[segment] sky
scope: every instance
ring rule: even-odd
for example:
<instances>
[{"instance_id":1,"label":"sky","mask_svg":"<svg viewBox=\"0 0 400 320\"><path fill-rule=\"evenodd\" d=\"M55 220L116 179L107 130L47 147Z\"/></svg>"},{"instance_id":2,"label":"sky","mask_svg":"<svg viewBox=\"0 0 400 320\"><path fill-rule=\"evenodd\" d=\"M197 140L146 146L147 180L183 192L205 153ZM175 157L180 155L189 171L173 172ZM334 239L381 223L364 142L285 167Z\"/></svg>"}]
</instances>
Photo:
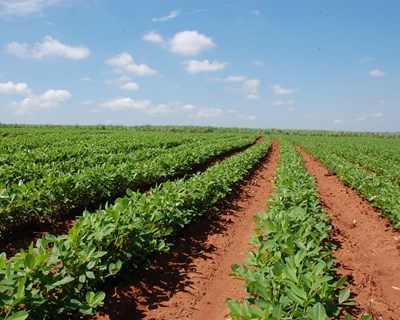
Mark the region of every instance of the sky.
<instances>
[{"instance_id":1,"label":"sky","mask_svg":"<svg viewBox=\"0 0 400 320\"><path fill-rule=\"evenodd\" d=\"M202 0L0 0L0 123L93 125L100 124L125 125L185 125L231 127L363 131L400 131L400 0Z\"/></svg>"}]
</instances>

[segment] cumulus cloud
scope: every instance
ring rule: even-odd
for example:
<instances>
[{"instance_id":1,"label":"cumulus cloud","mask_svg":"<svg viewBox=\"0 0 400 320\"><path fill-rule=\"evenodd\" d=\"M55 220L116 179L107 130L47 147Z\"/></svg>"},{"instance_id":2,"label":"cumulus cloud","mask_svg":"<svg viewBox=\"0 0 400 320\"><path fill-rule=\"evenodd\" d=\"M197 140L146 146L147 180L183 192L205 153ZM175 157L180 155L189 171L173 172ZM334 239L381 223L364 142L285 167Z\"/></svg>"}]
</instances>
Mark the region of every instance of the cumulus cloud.
<instances>
[{"instance_id":1,"label":"cumulus cloud","mask_svg":"<svg viewBox=\"0 0 400 320\"><path fill-rule=\"evenodd\" d=\"M31 95L19 102L15 102L11 105L15 108L17 114L29 114L34 111L60 107L58 106L67 100L71 97L71 93L65 90L57 90L51 89L38 96Z\"/></svg>"},{"instance_id":2,"label":"cumulus cloud","mask_svg":"<svg viewBox=\"0 0 400 320\"><path fill-rule=\"evenodd\" d=\"M295 93L296 92L300 91L299 89L295 89L285 88L278 84L272 86L271 87L275 94L284 95L290 95Z\"/></svg>"},{"instance_id":3,"label":"cumulus cloud","mask_svg":"<svg viewBox=\"0 0 400 320\"><path fill-rule=\"evenodd\" d=\"M108 101L101 104L100 105L101 108L104 108L112 110L133 109L138 110L144 110L149 109L152 105L150 101L148 100L135 100L131 98L127 97L129 98L119 98L111 100Z\"/></svg>"},{"instance_id":4,"label":"cumulus cloud","mask_svg":"<svg viewBox=\"0 0 400 320\"><path fill-rule=\"evenodd\" d=\"M200 109L196 110L196 117L201 118L206 118L217 117L221 115L222 115L223 112L222 109L216 108L198 108Z\"/></svg>"},{"instance_id":5,"label":"cumulus cloud","mask_svg":"<svg viewBox=\"0 0 400 320\"><path fill-rule=\"evenodd\" d=\"M248 100L257 100L261 97L260 96L259 90L260 80L256 78L248 78L245 76L231 76L233 75L223 78L215 78L211 79L212 82L223 83L240 83L243 85L239 88L228 88L229 90L237 93L244 94Z\"/></svg>"},{"instance_id":6,"label":"cumulus cloud","mask_svg":"<svg viewBox=\"0 0 400 320\"><path fill-rule=\"evenodd\" d=\"M181 107L183 111L191 111L196 109L196 107L194 105L190 104L186 104Z\"/></svg>"},{"instance_id":7,"label":"cumulus cloud","mask_svg":"<svg viewBox=\"0 0 400 320\"><path fill-rule=\"evenodd\" d=\"M123 52L105 61L107 64L113 67L116 73L128 73L140 76L153 76L158 72L145 64L135 64L133 58L128 52Z\"/></svg>"},{"instance_id":8,"label":"cumulus cloud","mask_svg":"<svg viewBox=\"0 0 400 320\"><path fill-rule=\"evenodd\" d=\"M252 100L257 100L261 97L260 96L258 89L260 82L260 80L258 79L248 79L244 81L244 84L243 89L246 95L247 99Z\"/></svg>"},{"instance_id":9,"label":"cumulus cloud","mask_svg":"<svg viewBox=\"0 0 400 320\"><path fill-rule=\"evenodd\" d=\"M122 84L120 87L121 89L129 91L137 91L139 89L139 85L137 83L133 82L129 82Z\"/></svg>"},{"instance_id":10,"label":"cumulus cloud","mask_svg":"<svg viewBox=\"0 0 400 320\"><path fill-rule=\"evenodd\" d=\"M212 81L215 82L231 83L238 82L244 82L247 78L244 76L227 76L229 77L221 78L213 78Z\"/></svg>"},{"instance_id":11,"label":"cumulus cloud","mask_svg":"<svg viewBox=\"0 0 400 320\"><path fill-rule=\"evenodd\" d=\"M49 36L46 36L43 41L34 45L34 47L30 49L29 45L26 43L10 42L6 47L6 52L17 56L21 58L26 58L41 59L47 57L59 57L77 60L86 58L90 55L90 51L87 47L83 46L71 46L61 43L60 41Z\"/></svg>"},{"instance_id":12,"label":"cumulus cloud","mask_svg":"<svg viewBox=\"0 0 400 320\"><path fill-rule=\"evenodd\" d=\"M188 116L196 118L214 118L221 117L248 120L250 121L256 118L252 115L244 115L234 110L196 106L192 104L185 104L179 101L175 101L168 103L154 104L149 100L136 100L129 97L119 98L107 101L99 105L99 110L106 109L114 111L125 110L131 110L138 111L153 117L159 115L170 113L182 113L182 112Z\"/></svg>"},{"instance_id":13,"label":"cumulus cloud","mask_svg":"<svg viewBox=\"0 0 400 320\"><path fill-rule=\"evenodd\" d=\"M212 39L202 34L197 31L184 31L176 34L174 36L169 43L170 51L182 55L196 55L202 51L208 49L212 49L216 46Z\"/></svg>"},{"instance_id":14,"label":"cumulus cloud","mask_svg":"<svg viewBox=\"0 0 400 320\"><path fill-rule=\"evenodd\" d=\"M61 0L0 0L0 17L21 16L32 14L40 13L44 9L51 6L55 5L61 2Z\"/></svg>"},{"instance_id":15,"label":"cumulus cloud","mask_svg":"<svg viewBox=\"0 0 400 320\"><path fill-rule=\"evenodd\" d=\"M199 61L197 60L191 60L183 62L186 66L186 71L189 73L193 74L203 72L212 72L219 71L225 69L228 64L229 63L225 63L219 62L215 60L211 62L208 60Z\"/></svg>"},{"instance_id":16,"label":"cumulus cloud","mask_svg":"<svg viewBox=\"0 0 400 320\"><path fill-rule=\"evenodd\" d=\"M26 83L14 83L10 81L4 83L0 83L0 93L17 94L22 94L26 95L31 93L31 90Z\"/></svg>"},{"instance_id":17,"label":"cumulus cloud","mask_svg":"<svg viewBox=\"0 0 400 320\"><path fill-rule=\"evenodd\" d=\"M369 76L374 77L382 77L386 75L385 73L377 69L375 69L369 72Z\"/></svg>"},{"instance_id":18,"label":"cumulus cloud","mask_svg":"<svg viewBox=\"0 0 400 320\"><path fill-rule=\"evenodd\" d=\"M344 121L340 119L336 119L332 122L335 124L343 124L344 122Z\"/></svg>"},{"instance_id":19,"label":"cumulus cloud","mask_svg":"<svg viewBox=\"0 0 400 320\"><path fill-rule=\"evenodd\" d=\"M10 81L4 83L0 83L0 93L13 94L17 94L25 96L22 101L14 101L10 104L15 110L15 114L30 114L34 111L47 109L59 107L61 103L67 100L71 97L71 93L65 90L60 90L50 89L40 95L35 95L26 83L14 83Z\"/></svg>"},{"instance_id":20,"label":"cumulus cloud","mask_svg":"<svg viewBox=\"0 0 400 320\"><path fill-rule=\"evenodd\" d=\"M162 17L158 17L152 18L152 22L162 22L171 20L181 15L181 10L173 10L175 11L171 11L167 16Z\"/></svg>"},{"instance_id":21,"label":"cumulus cloud","mask_svg":"<svg viewBox=\"0 0 400 320\"><path fill-rule=\"evenodd\" d=\"M160 44L164 45L168 50L174 53L185 56L196 55L205 50L215 48L216 44L213 42L212 38L206 36L194 30L195 31L183 31L176 34L169 40L164 40L163 37L156 32L152 31L144 35L143 40Z\"/></svg>"},{"instance_id":22,"label":"cumulus cloud","mask_svg":"<svg viewBox=\"0 0 400 320\"><path fill-rule=\"evenodd\" d=\"M143 36L143 40L150 42L162 44L165 42L161 35L158 32L154 31L150 31Z\"/></svg>"}]
</instances>

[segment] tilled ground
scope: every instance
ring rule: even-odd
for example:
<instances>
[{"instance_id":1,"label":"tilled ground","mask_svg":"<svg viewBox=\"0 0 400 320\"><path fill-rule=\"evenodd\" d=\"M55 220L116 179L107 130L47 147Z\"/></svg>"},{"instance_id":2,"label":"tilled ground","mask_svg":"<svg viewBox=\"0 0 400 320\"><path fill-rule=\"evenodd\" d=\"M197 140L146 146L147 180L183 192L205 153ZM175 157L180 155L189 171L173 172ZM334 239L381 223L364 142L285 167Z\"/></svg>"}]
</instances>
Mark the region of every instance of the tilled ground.
<instances>
[{"instance_id":1,"label":"tilled ground","mask_svg":"<svg viewBox=\"0 0 400 320\"><path fill-rule=\"evenodd\" d=\"M278 146L275 141L268 157L261 163L256 171L237 188L231 196L222 203L220 209L196 222L183 231L170 252L159 256L148 270L137 274L125 274L120 284L116 287L111 289L111 296L108 300L104 309L94 319L103 319L163 319L220 320L228 318L228 312L226 305L226 298L243 299L245 295L243 288L243 283L230 277L231 271L230 267L234 262L239 264L246 258L245 251L250 249L248 242L254 229L252 218L261 210L265 210L267 200L272 191L272 181L278 161Z\"/></svg>"},{"instance_id":2,"label":"tilled ground","mask_svg":"<svg viewBox=\"0 0 400 320\"><path fill-rule=\"evenodd\" d=\"M315 178L323 207L330 217L333 228L332 240L337 244L338 248L334 255L339 259L340 274L347 276L350 281L350 288L354 295L354 299L357 303L357 308L350 310L357 316L367 313L371 315L376 319L391 320L400 320L400 233L392 228L386 218L381 217L379 213L375 210L353 190L345 186L319 162L305 152L300 150L305 160L305 166Z\"/></svg>"}]
</instances>

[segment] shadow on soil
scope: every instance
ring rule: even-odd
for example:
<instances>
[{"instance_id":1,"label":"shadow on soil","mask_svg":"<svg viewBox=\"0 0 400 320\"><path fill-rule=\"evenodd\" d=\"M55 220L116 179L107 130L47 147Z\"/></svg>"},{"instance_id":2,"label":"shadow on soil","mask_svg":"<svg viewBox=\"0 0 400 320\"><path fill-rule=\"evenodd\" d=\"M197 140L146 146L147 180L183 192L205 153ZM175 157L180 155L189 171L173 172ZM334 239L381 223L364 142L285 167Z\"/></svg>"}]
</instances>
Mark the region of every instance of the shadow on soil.
<instances>
[{"instance_id":1,"label":"shadow on soil","mask_svg":"<svg viewBox=\"0 0 400 320\"><path fill-rule=\"evenodd\" d=\"M128 270L121 275L115 283L108 287L106 306L99 312L100 319L106 314L110 320L141 319L147 317L145 309L154 310L161 306L178 292L185 291L193 284L188 276L189 272L196 272L193 260L200 258L205 260L211 259L210 255L216 250L212 244L207 243L207 239L212 235L225 233L233 222L228 216L234 216L238 208L234 203L233 199L246 199L250 197L246 192L244 186L249 183L257 170L269 157L269 153L261 162L252 169L241 182L237 183L230 194L217 204L217 209L201 217L182 230L172 243L170 252L158 254L151 259L151 266L146 270Z\"/></svg>"},{"instance_id":2,"label":"shadow on soil","mask_svg":"<svg viewBox=\"0 0 400 320\"><path fill-rule=\"evenodd\" d=\"M107 314L111 320L134 319L143 319L146 315L142 309L156 309L168 300L172 296L178 292L185 291L193 284L188 277L188 272L196 272L193 260L200 258L205 260L210 259L210 254L216 250L213 245L207 243L207 239L210 235L224 233L231 223L229 219L223 219L216 211L208 215L201 218L182 231L180 236L173 243L170 252L160 254L152 258L151 265L147 270L138 272L134 270L125 272L118 280L117 286L113 288L113 292L108 292L107 304L100 314Z\"/></svg>"}]
</instances>

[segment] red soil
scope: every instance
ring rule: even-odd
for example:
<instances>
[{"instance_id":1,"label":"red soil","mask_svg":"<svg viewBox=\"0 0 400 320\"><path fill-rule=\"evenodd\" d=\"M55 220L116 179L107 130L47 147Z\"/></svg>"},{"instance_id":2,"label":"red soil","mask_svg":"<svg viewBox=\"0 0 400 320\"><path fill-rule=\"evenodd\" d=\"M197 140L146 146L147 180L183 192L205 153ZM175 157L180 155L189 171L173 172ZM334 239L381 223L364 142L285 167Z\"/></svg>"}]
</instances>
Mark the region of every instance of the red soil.
<instances>
[{"instance_id":1,"label":"red soil","mask_svg":"<svg viewBox=\"0 0 400 320\"><path fill-rule=\"evenodd\" d=\"M346 275L350 282L350 288L354 295L357 306L352 312L358 316L366 313L372 315L374 319L395 320L400 319L400 233L392 228L386 218L384 218L353 190L345 186L320 163L305 152L299 149L305 160L305 166L316 179L317 186L323 207L330 217L333 228L332 240L338 245L335 257L339 259L339 275Z\"/></svg>"},{"instance_id":2,"label":"red soil","mask_svg":"<svg viewBox=\"0 0 400 320\"><path fill-rule=\"evenodd\" d=\"M226 307L226 298L232 298L240 300L245 297L243 283L230 277L231 270L230 266L234 263L240 264L247 256L243 253L250 248L249 241L254 229L252 218L258 211L266 209L266 202L272 190L272 181L278 161L278 145L274 142L273 147L269 155L259 166L256 171L237 188L221 205L218 211L202 218L184 230L169 253L158 256L147 271L131 274L124 274L121 282L117 287L110 290L108 299L104 308L94 319L100 320L109 319L113 320L122 319L184 319L199 320L226 319L229 313Z\"/></svg>"}]
</instances>

